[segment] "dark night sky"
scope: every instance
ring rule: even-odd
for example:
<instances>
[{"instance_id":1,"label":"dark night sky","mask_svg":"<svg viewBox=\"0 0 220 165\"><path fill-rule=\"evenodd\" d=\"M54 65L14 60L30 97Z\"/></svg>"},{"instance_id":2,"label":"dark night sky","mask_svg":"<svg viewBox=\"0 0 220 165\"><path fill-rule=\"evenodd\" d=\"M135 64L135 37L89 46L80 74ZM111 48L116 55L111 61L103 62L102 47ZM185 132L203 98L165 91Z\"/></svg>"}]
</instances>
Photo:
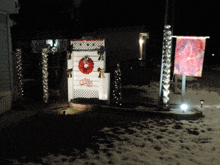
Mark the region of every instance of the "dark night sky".
<instances>
[{"instance_id":1,"label":"dark night sky","mask_svg":"<svg viewBox=\"0 0 220 165\"><path fill-rule=\"evenodd\" d=\"M156 40L161 40L163 36L163 31L165 7L166 0L160 0L160 2L156 0L152 1L142 0L131 1L119 0L113 0L109 1L105 0L83 0L78 10L72 8L72 0L55 0L57 1L49 0L19 0L21 7L16 21L17 25L12 28L17 30L21 33L25 33L29 32L34 33L38 30L44 31L46 30L65 31L72 34L99 28L124 26L141 25L146 25L149 29L150 35ZM174 29L173 34L176 35L211 36L207 43L207 47L214 50L215 48L219 53L218 46L219 45L218 36L220 35L219 28L220 13L219 8L220 3L219 0L205 0L201 1L199 0L195 1L189 0L180 1L176 0L169 0L169 9L168 16L169 14L168 22L173 24ZM71 19L70 9L73 9L74 19ZM174 12L174 18L172 15Z\"/></svg>"}]
</instances>

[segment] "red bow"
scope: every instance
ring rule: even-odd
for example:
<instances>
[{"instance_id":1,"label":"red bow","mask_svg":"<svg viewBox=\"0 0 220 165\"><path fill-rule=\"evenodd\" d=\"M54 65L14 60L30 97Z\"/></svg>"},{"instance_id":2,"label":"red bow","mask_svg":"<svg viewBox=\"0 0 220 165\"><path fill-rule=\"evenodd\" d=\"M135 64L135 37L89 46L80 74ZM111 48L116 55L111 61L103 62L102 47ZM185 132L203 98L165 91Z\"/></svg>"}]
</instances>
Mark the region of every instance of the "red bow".
<instances>
[{"instance_id":1,"label":"red bow","mask_svg":"<svg viewBox=\"0 0 220 165\"><path fill-rule=\"evenodd\" d=\"M72 77L72 69L67 69L67 72L68 78L71 77Z\"/></svg>"},{"instance_id":2,"label":"red bow","mask_svg":"<svg viewBox=\"0 0 220 165\"><path fill-rule=\"evenodd\" d=\"M98 61L99 60L104 60L103 53L104 55L103 51L102 53L98 53L99 57Z\"/></svg>"},{"instance_id":3,"label":"red bow","mask_svg":"<svg viewBox=\"0 0 220 165\"><path fill-rule=\"evenodd\" d=\"M100 73L99 74L98 78L101 78L102 75L102 78L105 78L104 74L105 70L106 69L101 69L100 67L96 70Z\"/></svg>"}]
</instances>

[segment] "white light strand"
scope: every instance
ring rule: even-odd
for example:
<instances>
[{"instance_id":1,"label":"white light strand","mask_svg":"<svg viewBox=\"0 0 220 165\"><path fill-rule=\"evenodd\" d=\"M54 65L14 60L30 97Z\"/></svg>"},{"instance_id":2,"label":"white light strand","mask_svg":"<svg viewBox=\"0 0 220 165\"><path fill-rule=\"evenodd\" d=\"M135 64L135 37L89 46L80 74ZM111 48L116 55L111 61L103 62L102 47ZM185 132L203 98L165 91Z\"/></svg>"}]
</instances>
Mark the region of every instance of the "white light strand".
<instances>
[{"instance_id":1,"label":"white light strand","mask_svg":"<svg viewBox=\"0 0 220 165\"><path fill-rule=\"evenodd\" d=\"M21 49L16 49L16 53L15 53L17 61L17 67L16 65L17 70L18 80L18 84L19 90L18 88L19 94L19 96L17 97L21 98L23 95L23 89L22 74L22 69L21 54Z\"/></svg>"},{"instance_id":2,"label":"white light strand","mask_svg":"<svg viewBox=\"0 0 220 165\"><path fill-rule=\"evenodd\" d=\"M122 101L121 103L122 99L122 93L121 78L121 73L120 66L121 65L117 64L117 68L114 73L114 82L113 86L114 84L113 95L113 102L114 100L113 104L115 104L117 106L122 106Z\"/></svg>"},{"instance_id":3,"label":"white light strand","mask_svg":"<svg viewBox=\"0 0 220 165\"><path fill-rule=\"evenodd\" d=\"M42 81L43 85L43 100L46 104L48 101L48 96L49 98L48 91L48 66L47 61L48 63L48 57L47 59L48 54L46 53L48 53L48 49L47 48L43 48L42 51L42 71L43 83Z\"/></svg>"},{"instance_id":4,"label":"white light strand","mask_svg":"<svg viewBox=\"0 0 220 165\"><path fill-rule=\"evenodd\" d=\"M170 76L171 58L172 40L172 31L170 30L171 26L169 25L168 25L164 27L164 34L163 55L163 71L162 84L163 90L162 88L163 94L163 103L167 108L169 100L169 96L170 90L169 92L170 84Z\"/></svg>"}]
</instances>

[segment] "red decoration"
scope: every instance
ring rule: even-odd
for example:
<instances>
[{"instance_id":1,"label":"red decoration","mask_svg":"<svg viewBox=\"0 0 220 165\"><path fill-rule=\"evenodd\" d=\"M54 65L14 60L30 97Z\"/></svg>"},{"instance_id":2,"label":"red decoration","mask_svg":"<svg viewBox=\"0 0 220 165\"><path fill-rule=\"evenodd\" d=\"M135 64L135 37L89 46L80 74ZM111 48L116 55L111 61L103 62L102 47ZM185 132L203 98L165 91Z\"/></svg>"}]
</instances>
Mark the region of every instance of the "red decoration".
<instances>
[{"instance_id":1,"label":"red decoration","mask_svg":"<svg viewBox=\"0 0 220 165\"><path fill-rule=\"evenodd\" d=\"M81 86L85 85L89 87L92 87L93 86L92 81L91 81L88 79L85 78L79 81L79 82Z\"/></svg>"},{"instance_id":2,"label":"red decoration","mask_svg":"<svg viewBox=\"0 0 220 165\"><path fill-rule=\"evenodd\" d=\"M174 68L174 74L177 75L183 75L190 76L201 77L202 75L203 64L205 47L206 39L198 37L193 38L195 39L179 38L177 38L176 42L176 46Z\"/></svg>"},{"instance_id":3,"label":"red decoration","mask_svg":"<svg viewBox=\"0 0 220 165\"><path fill-rule=\"evenodd\" d=\"M78 67L80 71L84 74L89 74L93 71L94 65L94 64L91 58L88 58L88 59L86 62L83 57L79 62L79 63Z\"/></svg>"}]
</instances>

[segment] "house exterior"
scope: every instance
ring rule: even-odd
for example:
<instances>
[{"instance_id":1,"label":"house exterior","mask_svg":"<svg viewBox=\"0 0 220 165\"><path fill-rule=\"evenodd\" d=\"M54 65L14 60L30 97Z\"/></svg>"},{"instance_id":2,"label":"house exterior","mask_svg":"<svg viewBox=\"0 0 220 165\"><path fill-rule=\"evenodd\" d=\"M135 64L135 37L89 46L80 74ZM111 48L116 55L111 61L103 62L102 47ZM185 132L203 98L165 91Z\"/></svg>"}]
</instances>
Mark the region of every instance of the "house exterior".
<instances>
[{"instance_id":1,"label":"house exterior","mask_svg":"<svg viewBox=\"0 0 220 165\"><path fill-rule=\"evenodd\" d=\"M144 33L148 35L145 38L145 45L147 43L149 38L149 34L145 26L134 26L132 27L126 27L103 29L99 29L96 31L83 33L80 39L105 39L106 65L106 72L110 72L111 69L115 67L117 63L121 61L130 60L134 60L132 59L138 60L140 57L140 34ZM48 47L47 41L51 40L53 38L49 34L44 38L39 37L44 35L39 35L35 40L31 40L31 43L28 43L21 45L23 41L17 43L22 50L26 48L24 47L30 44L32 49L32 53L39 54L41 57L42 48ZM66 57L65 50L70 44L70 40L68 39L55 39L55 41L61 42L58 47L58 52L53 55L49 55L48 58L52 57L63 52ZM66 88L67 80L66 73L67 63L63 67L63 71L61 77L61 83L60 87L63 91L67 92L67 86ZM50 68L52 71L57 66L53 66L50 64L48 64L48 71L51 73L48 75L52 75L53 71L50 72ZM74 34L71 38L72 39L77 39L80 37ZM22 63L23 67L23 73L25 73L25 67Z\"/></svg>"},{"instance_id":2,"label":"house exterior","mask_svg":"<svg viewBox=\"0 0 220 165\"><path fill-rule=\"evenodd\" d=\"M0 3L0 114L1 114L10 109L12 105L12 103L14 92L14 65L12 53L11 31L10 27L11 28L13 26L13 22L8 15L18 13L19 8L18 7L18 2L15 0L1 0Z\"/></svg>"}]
</instances>

